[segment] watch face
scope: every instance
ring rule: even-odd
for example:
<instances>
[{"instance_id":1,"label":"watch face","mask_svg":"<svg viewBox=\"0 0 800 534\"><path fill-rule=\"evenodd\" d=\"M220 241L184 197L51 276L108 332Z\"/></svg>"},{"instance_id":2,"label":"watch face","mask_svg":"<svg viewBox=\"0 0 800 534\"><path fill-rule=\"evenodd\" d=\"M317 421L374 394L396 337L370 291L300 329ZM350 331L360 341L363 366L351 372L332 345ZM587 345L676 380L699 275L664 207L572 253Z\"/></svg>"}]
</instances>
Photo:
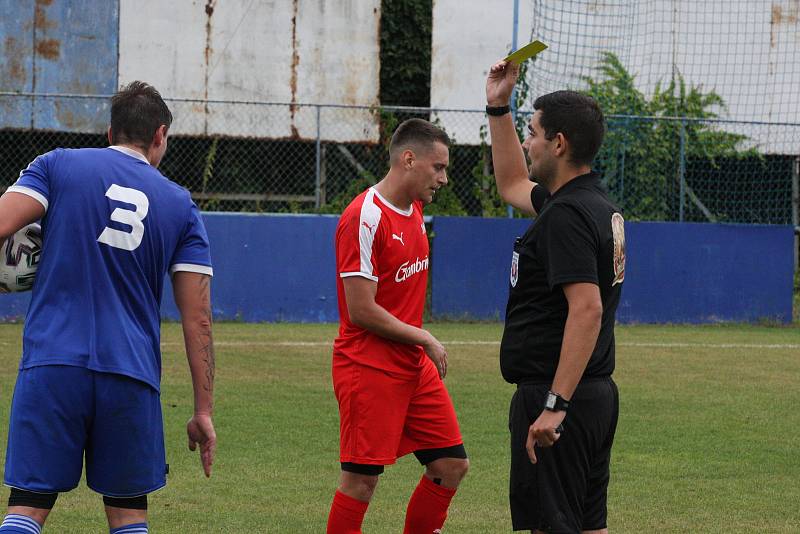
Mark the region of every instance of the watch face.
<instances>
[{"instance_id":1,"label":"watch face","mask_svg":"<svg viewBox=\"0 0 800 534\"><path fill-rule=\"evenodd\" d=\"M548 394L545 405L547 409L554 409L556 404L556 396L552 394Z\"/></svg>"}]
</instances>

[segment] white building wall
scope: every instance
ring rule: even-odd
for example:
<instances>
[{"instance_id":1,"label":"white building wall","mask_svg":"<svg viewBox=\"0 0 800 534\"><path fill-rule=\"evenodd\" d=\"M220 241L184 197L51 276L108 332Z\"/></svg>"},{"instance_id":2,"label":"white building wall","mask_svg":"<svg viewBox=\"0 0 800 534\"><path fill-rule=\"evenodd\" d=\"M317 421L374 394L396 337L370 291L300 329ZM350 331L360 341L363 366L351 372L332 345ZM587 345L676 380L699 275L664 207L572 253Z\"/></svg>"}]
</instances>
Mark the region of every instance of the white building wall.
<instances>
[{"instance_id":1,"label":"white building wall","mask_svg":"<svg viewBox=\"0 0 800 534\"><path fill-rule=\"evenodd\" d=\"M733 120L800 123L800 4L800 0L707 0L660 0L615 2L520 0L519 47L536 37L549 45L532 66L531 97L559 89L582 87L581 76L597 76L595 69L600 51L614 51L636 79L636 87L650 95L659 81L664 85L679 72L689 85L702 85L705 91L714 89L727 104L727 109L718 111L722 118ZM486 0L482 2L464 2L460 0L436 0L434 4L431 103L432 107L481 109L485 103L484 89L487 68L508 50L512 33L513 0ZM797 128L777 126L727 125L724 129L747 134L761 152L792 154L800 152ZM443 125L461 142L479 142L476 127L442 115Z\"/></svg>"},{"instance_id":2,"label":"white building wall","mask_svg":"<svg viewBox=\"0 0 800 534\"><path fill-rule=\"evenodd\" d=\"M192 103L170 102L175 118L173 133L198 135L215 134L239 136L316 138L316 109L296 104L341 104L371 106L379 102L379 0L255 0L251 2L222 0L121 0L119 78L120 85L136 78L150 82L167 98L200 100ZM322 128L323 139L339 141L375 141L378 137L378 122L370 112L349 112L346 123ZM256 105L251 102L268 102L297 105ZM226 102L205 104L205 100Z\"/></svg>"}]
</instances>

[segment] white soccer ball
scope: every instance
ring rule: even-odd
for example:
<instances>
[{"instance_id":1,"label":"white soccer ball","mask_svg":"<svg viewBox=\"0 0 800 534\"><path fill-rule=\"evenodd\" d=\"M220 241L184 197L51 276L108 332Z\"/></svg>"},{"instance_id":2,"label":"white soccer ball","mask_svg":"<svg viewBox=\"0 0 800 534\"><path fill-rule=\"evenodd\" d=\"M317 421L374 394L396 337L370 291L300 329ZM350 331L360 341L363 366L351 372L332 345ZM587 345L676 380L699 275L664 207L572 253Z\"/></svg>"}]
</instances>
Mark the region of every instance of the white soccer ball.
<instances>
[{"instance_id":1,"label":"white soccer ball","mask_svg":"<svg viewBox=\"0 0 800 534\"><path fill-rule=\"evenodd\" d=\"M31 291L40 259L42 247L42 235L41 226L37 223L31 223L18 231L6 240L0 248L0 293Z\"/></svg>"}]
</instances>

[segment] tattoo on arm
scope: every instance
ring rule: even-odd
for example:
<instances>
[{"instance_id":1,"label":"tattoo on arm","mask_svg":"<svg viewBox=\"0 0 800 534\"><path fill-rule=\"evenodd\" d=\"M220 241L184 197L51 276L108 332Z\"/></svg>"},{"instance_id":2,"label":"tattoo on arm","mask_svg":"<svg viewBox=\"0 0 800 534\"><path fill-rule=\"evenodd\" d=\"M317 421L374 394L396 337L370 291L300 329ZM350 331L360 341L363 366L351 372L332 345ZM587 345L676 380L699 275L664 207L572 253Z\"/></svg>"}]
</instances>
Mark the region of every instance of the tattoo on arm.
<instances>
[{"instance_id":1,"label":"tattoo on arm","mask_svg":"<svg viewBox=\"0 0 800 534\"><path fill-rule=\"evenodd\" d=\"M205 365L204 373L206 378L206 381L202 388L209 392L213 392L215 373L215 353L213 344L212 325L212 314L210 298L210 276L204 276L200 278L199 287L200 296L204 306L204 313L206 320L200 333L198 341L200 348L201 358Z\"/></svg>"}]
</instances>

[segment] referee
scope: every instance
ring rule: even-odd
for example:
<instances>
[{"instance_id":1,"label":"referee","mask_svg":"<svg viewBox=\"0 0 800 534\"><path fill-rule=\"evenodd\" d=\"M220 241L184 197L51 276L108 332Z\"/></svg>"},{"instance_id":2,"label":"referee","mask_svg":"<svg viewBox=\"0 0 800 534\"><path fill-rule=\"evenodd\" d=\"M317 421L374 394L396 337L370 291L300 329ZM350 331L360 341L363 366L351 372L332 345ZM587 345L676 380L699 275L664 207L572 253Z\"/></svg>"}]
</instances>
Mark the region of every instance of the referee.
<instances>
[{"instance_id":1,"label":"referee","mask_svg":"<svg viewBox=\"0 0 800 534\"><path fill-rule=\"evenodd\" d=\"M486 87L494 169L499 193L504 201L538 218L514 244L510 273L510 291L500 352L501 371L505 380L518 386L510 407L511 455L510 500L513 529L552 533L607 533L607 494L611 448L618 416L618 391L611 377L615 365L614 320L624 277L625 255L623 217L609 198L591 164L602 143L604 128L603 112L592 98L570 91L558 91L538 98L521 148L507 104L519 73L519 66L503 61L491 66ZM531 163L526 169L525 151Z\"/></svg>"}]
</instances>

